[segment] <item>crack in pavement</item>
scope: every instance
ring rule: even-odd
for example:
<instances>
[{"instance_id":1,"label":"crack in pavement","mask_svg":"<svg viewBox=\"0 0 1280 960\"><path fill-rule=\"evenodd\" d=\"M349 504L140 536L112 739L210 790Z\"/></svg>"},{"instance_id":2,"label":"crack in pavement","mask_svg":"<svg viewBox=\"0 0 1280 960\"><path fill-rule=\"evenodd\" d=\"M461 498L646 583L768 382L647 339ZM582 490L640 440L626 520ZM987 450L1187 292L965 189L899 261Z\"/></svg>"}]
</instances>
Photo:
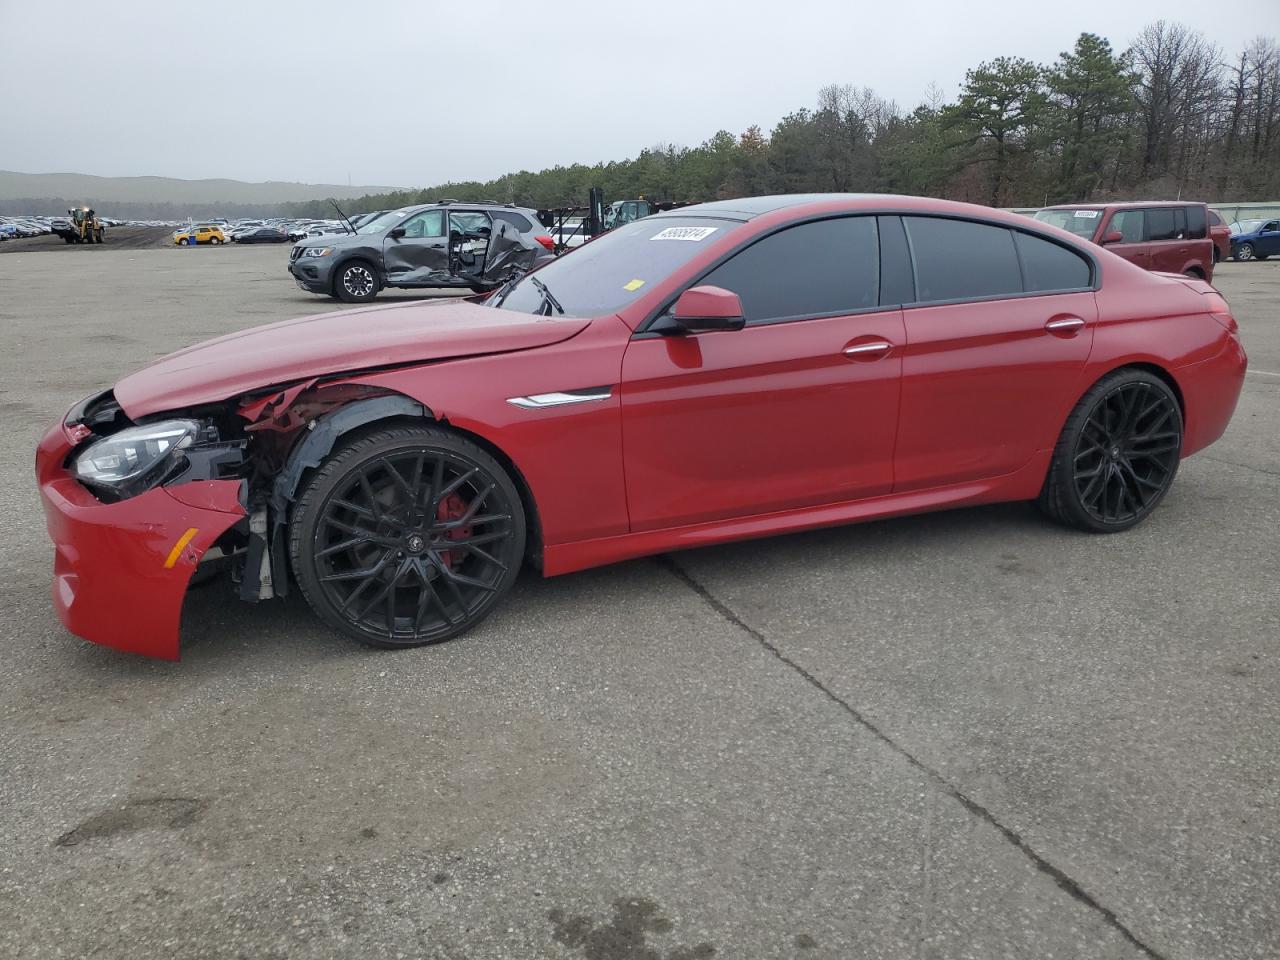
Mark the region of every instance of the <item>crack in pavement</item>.
<instances>
[{"instance_id":1,"label":"crack in pavement","mask_svg":"<svg viewBox=\"0 0 1280 960\"><path fill-rule=\"evenodd\" d=\"M968 812L996 829L1003 838L1028 858L1036 869L1054 881L1056 885L1075 900L1099 914L1106 924L1118 932L1131 944L1153 960L1167 960L1162 954L1142 940L1122 922L1114 911L1101 903L1066 873L1039 853L1015 831L1003 823L989 810L968 796L940 773L900 745L855 707L839 696L808 670L782 652L780 648L747 623L684 569L667 553L654 559L686 585L727 622L745 632L778 660L800 676L811 686L850 715L855 721L921 773L947 795L961 804Z\"/></svg>"},{"instance_id":2,"label":"crack in pavement","mask_svg":"<svg viewBox=\"0 0 1280 960\"><path fill-rule=\"evenodd\" d=\"M1208 455L1201 454L1202 459L1208 460L1213 462L1236 466L1236 467L1265 474L1271 476L1280 476L1280 472L1268 469Z\"/></svg>"}]
</instances>

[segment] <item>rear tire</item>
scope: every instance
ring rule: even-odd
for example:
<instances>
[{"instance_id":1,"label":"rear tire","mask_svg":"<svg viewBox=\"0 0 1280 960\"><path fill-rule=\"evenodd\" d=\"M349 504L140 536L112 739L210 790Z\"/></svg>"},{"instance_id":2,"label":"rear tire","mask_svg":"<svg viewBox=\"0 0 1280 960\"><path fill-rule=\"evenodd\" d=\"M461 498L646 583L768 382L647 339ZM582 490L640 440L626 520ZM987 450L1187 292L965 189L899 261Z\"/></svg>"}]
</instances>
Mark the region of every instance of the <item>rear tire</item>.
<instances>
[{"instance_id":1,"label":"rear tire","mask_svg":"<svg viewBox=\"0 0 1280 960\"><path fill-rule=\"evenodd\" d=\"M1096 534L1125 531L1146 519L1164 497L1177 474L1183 437L1183 418L1176 396L1162 379L1144 370L1124 367L1102 378L1087 391L1069 416L1056 445L1045 482L1037 502L1042 512L1061 524Z\"/></svg>"},{"instance_id":2,"label":"rear tire","mask_svg":"<svg viewBox=\"0 0 1280 960\"><path fill-rule=\"evenodd\" d=\"M350 440L310 476L298 499L289 523L289 550L294 574L303 595L324 623L366 645L395 648L443 642L471 628L492 611L514 584L523 556L527 528L518 490L502 466L485 450L450 430L432 424L389 426Z\"/></svg>"},{"instance_id":3,"label":"rear tire","mask_svg":"<svg viewBox=\"0 0 1280 960\"><path fill-rule=\"evenodd\" d=\"M379 292L379 285L376 273L372 265L363 260L351 260L339 266L333 279L333 292L340 300L350 303L365 303L373 300Z\"/></svg>"},{"instance_id":4,"label":"rear tire","mask_svg":"<svg viewBox=\"0 0 1280 960\"><path fill-rule=\"evenodd\" d=\"M1254 259L1255 250L1252 244L1247 242L1239 245L1236 249L1234 257L1237 261L1249 261Z\"/></svg>"}]
</instances>

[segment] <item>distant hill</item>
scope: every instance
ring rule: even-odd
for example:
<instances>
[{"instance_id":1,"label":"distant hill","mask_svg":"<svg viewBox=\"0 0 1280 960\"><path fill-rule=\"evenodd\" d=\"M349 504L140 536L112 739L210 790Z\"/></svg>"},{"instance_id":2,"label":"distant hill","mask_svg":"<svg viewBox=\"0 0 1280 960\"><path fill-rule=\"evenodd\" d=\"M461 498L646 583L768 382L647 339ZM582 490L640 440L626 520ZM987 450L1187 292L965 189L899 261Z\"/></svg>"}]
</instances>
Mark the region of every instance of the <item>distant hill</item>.
<instances>
[{"instance_id":1,"label":"distant hill","mask_svg":"<svg viewBox=\"0 0 1280 960\"><path fill-rule=\"evenodd\" d=\"M275 204L335 197L341 199L394 191L399 187L269 182L254 183L225 179L185 180L163 177L102 177L70 173L34 174L0 171L0 200L57 197L119 203L132 202L186 204L230 203L235 204Z\"/></svg>"}]
</instances>

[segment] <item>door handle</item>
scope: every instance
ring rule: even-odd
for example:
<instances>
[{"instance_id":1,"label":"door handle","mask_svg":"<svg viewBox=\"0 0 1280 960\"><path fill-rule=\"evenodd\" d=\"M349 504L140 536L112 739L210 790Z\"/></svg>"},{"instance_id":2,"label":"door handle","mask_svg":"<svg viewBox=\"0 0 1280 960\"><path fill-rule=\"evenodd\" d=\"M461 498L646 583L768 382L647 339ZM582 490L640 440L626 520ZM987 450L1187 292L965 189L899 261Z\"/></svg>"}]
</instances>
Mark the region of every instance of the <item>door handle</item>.
<instances>
[{"instance_id":1,"label":"door handle","mask_svg":"<svg viewBox=\"0 0 1280 960\"><path fill-rule=\"evenodd\" d=\"M1045 325L1045 330L1054 334L1073 334L1085 325L1085 321L1081 318L1073 316L1061 316L1049 320Z\"/></svg>"},{"instance_id":2,"label":"door handle","mask_svg":"<svg viewBox=\"0 0 1280 960\"><path fill-rule=\"evenodd\" d=\"M844 347L842 352L846 356L856 359L864 359L869 360L878 359L893 348L893 343L881 340Z\"/></svg>"}]
</instances>

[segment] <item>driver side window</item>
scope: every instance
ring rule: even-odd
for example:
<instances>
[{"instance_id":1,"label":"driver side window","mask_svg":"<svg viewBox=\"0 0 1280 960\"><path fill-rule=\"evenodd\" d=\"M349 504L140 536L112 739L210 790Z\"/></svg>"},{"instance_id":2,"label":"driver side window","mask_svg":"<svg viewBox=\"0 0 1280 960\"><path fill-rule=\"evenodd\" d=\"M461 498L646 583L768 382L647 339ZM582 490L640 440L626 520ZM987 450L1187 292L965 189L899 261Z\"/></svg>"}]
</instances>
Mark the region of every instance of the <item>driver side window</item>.
<instances>
[{"instance_id":1,"label":"driver side window","mask_svg":"<svg viewBox=\"0 0 1280 960\"><path fill-rule=\"evenodd\" d=\"M409 219L404 225L405 239L444 237L444 212L438 209L425 211Z\"/></svg>"},{"instance_id":2,"label":"driver side window","mask_svg":"<svg viewBox=\"0 0 1280 960\"><path fill-rule=\"evenodd\" d=\"M876 220L871 216L846 216L790 226L755 242L703 277L698 285L714 285L739 294L748 326L753 325L844 314L875 308L879 301L879 256Z\"/></svg>"},{"instance_id":3,"label":"driver side window","mask_svg":"<svg viewBox=\"0 0 1280 960\"><path fill-rule=\"evenodd\" d=\"M1121 232L1123 238L1121 242L1128 243L1142 242L1144 238L1144 212L1140 210L1122 210L1115 213L1109 226L1109 230Z\"/></svg>"}]
</instances>

